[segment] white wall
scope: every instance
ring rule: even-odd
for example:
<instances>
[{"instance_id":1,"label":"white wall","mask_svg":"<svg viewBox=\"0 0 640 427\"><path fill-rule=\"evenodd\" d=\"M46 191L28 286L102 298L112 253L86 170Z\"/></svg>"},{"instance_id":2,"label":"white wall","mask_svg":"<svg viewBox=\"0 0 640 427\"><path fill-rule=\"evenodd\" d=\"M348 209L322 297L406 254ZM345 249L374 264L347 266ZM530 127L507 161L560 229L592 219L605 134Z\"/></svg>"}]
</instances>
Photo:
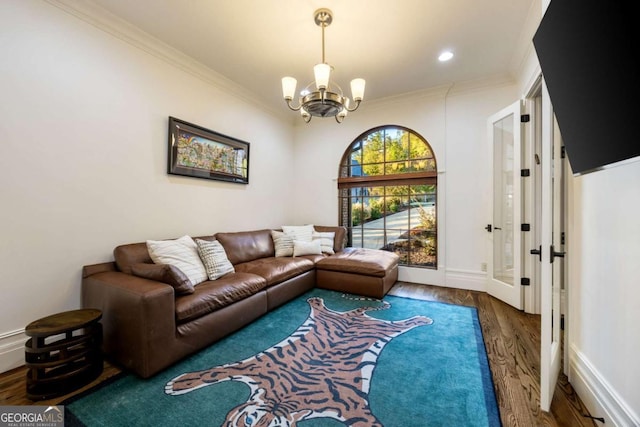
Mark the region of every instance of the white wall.
<instances>
[{"instance_id":1,"label":"white wall","mask_svg":"<svg viewBox=\"0 0 640 427\"><path fill-rule=\"evenodd\" d=\"M119 39L47 3L39 1L3 0L0 16L0 139L0 231L0 260L2 272L0 306L0 372L23 363L24 327L31 321L49 314L79 307L81 266L111 260L113 248L119 244L156 239L276 226L293 220L290 213L290 166L293 162L293 127L256 106L185 71L172 64ZM250 142L250 185L235 184L166 175L168 115Z\"/></svg>"},{"instance_id":2,"label":"white wall","mask_svg":"<svg viewBox=\"0 0 640 427\"><path fill-rule=\"evenodd\" d=\"M489 183L486 154L488 149L486 122L488 117L517 99L516 85L499 80L472 84L465 87L439 88L423 93L416 93L380 102L362 104L359 110L349 115L341 125L334 121L313 119L309 124L300 123L296 128L295 168L296 216L298 222L338 224L338 196L336 179L341 158L348 146L362 133L377 126L393 124L407 127L421 134L432 146L438 163L438 270L401 268L400 279L420 283L484 290L485 273L481 271L481 263L485 262L486 234L484 227L490 217L487 188Z\"/></svg>"},{"instance_id":3,"label":"white wall","mask_svg":"<svg viewBox=\"0 0 640 427\"><path fill-rule=\"evenodd\" d=\"M640 224L638 213L640 209L640 160L631 163L595 172L570 179L571 186L568 259L569 271L570 380L593 415L605 417L606 425L629 426L640 426L640 366L637 361L640 350L640 337L636 329L640 322Z\"/></svg>"}]
</instances>

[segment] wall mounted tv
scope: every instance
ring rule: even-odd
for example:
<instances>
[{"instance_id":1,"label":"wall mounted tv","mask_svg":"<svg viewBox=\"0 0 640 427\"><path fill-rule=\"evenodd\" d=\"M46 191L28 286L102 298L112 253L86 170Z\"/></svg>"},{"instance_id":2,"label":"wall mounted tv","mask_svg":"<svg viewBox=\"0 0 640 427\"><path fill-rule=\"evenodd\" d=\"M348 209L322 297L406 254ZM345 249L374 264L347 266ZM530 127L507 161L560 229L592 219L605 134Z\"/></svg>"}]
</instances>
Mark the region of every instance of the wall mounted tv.
<instances>
[{"instance_id":1,"label":"wall mounted tv","mask_svg":"<svg viewBox=\"0 0 640 427\"><path fill-rule=\"evenodd\" d=\"M636 0L552 0L534 36L533 41L566 150L574 174L581 174L597 170L607 165L640 156L640 100L640 71L633 65L640 56L640 2Z\"/></svg>"}]
</instances>

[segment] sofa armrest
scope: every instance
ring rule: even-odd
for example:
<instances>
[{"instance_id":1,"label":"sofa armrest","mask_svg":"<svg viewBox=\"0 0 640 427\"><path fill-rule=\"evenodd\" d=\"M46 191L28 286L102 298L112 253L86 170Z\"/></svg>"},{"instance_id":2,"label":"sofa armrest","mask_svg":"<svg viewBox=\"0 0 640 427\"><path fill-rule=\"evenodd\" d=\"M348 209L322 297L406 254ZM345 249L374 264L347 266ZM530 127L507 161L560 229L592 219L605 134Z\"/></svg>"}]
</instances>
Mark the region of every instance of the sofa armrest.
<instances>
[{"instance_id":1,"label":"sofa armrest","mask_svg":"<svg viewBox=\"0 0 640 427\"><path fill-rule=\"evenodd\" d=\"M155 366L164 362L163 354L174 340L176 335L174 290L170 285L130 275L108 267L108 263L103 265L90 266L83 268L82 291L82 306L86 308L96 308L101 310L103 314L101 322L103 326L103 350L119 363L145 377L156 371Z\"/></svg>"}]
</instances>

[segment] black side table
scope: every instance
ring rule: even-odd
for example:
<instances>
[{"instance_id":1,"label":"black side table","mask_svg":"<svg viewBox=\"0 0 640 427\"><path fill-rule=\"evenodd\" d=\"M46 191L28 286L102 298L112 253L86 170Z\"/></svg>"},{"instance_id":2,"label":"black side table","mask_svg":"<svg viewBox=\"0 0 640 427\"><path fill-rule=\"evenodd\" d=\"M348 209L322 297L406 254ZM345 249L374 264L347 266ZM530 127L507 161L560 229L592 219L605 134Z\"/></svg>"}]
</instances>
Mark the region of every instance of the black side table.
<instances>
[{"instance_id":1,"label":"black side table","mask_svg":"<svg viewBox=\"0 0 640 427\"><path fill-rule=\"evenodd\" d=\"M31 322L25 329L25 334L31 338L25 343L25 360L27 368L27 397L32 400L43 400L66 394L91 382L101 374L103 369L103 356L101 351L102 337L102 326L99 322L102 316L101 311L96 309L79 309L56 314Z\"/></svg>"}]
</instances>

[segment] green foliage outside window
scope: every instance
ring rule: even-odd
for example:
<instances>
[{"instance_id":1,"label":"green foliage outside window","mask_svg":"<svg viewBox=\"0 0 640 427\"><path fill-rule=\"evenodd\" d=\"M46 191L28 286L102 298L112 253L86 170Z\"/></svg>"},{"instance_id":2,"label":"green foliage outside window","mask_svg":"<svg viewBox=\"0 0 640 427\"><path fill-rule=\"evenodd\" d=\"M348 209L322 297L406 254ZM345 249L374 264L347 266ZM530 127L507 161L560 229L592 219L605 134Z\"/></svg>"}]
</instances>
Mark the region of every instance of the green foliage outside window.
<instances>
[{"instance_id":1,"label":"green foliage outside window","mask_svg":"<svg viewBox=\"0 0 640 427\"><path fill-rule=\"evenodd\" d=\"M350 224L342 224L349 228L352 236L357 236L357 243L363 247L372 246L395 252L400 256L401 264L436 268L437 262L436 191L435 174L427 181L423 172L436 172L436 162L431 148L427 142L415 133L405 128L389 126L376 129L366 134L350 145L341 165L342 176L361 178L387 176L397 185L388 185L378 179L359 187L345 189L341 194L341 210L349 209L349 215L340 214L344 221L350 219ZM404 184L400 180L410 179L410 184ZM423 173L416 177L414 173Z\"/></svg>"}]
</instances>

